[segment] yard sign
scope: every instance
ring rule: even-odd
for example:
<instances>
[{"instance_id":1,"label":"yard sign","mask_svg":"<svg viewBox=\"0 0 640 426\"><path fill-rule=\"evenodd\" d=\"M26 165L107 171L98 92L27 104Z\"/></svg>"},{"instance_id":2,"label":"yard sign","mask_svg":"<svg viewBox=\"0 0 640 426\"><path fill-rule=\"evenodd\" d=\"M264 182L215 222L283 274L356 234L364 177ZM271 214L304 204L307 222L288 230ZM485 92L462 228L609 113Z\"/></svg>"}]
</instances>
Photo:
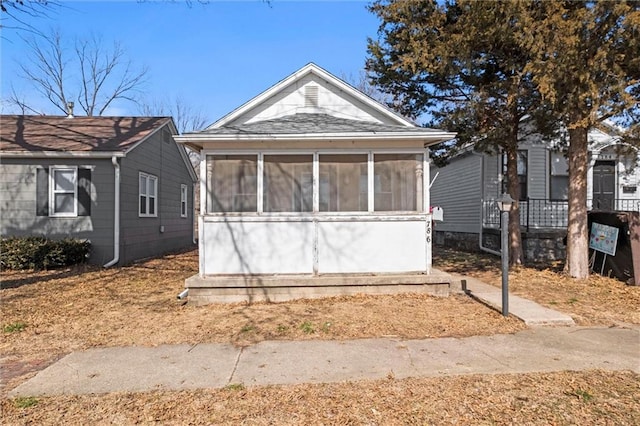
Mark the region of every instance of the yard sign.
<instances>
[{"instance_id":1,"label":"yard sign","mask_svg":"<svg viewBox=\"0 0 640 426\"><path fill-rule=\"evenodd\" d=\"M594 222L592 223L589 248L599 251L612 256L615 256L618 234L618 228Z\"/></svg>"}]
</instances>

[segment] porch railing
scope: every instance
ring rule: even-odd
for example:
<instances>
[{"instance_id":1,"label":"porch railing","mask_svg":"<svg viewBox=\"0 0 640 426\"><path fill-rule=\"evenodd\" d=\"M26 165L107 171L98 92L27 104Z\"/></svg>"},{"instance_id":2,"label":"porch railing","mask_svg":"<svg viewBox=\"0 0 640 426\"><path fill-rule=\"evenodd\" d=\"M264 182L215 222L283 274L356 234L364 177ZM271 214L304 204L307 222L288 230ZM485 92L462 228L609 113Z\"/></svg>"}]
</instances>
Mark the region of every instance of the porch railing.
<instances>
[{"instance_id":1,"label":"porch railing","mask_svg":"<svg viewBox=\"0 0 640 426\"><path fill-rule=\"evenodd\" d=\"M520 225L527 230L534 229L559 229L566 228L568 224L568 202L545 199L539 199L529 198L520 202ZM596 200L595 204L593 199L587 199L587 210L629 211L636 211L640 212L640 200L620 199ZM494 200L483 201L482 211L483 223L484 228L499 228L500 224L500 213Z\"/></svg>"}]
</instances>

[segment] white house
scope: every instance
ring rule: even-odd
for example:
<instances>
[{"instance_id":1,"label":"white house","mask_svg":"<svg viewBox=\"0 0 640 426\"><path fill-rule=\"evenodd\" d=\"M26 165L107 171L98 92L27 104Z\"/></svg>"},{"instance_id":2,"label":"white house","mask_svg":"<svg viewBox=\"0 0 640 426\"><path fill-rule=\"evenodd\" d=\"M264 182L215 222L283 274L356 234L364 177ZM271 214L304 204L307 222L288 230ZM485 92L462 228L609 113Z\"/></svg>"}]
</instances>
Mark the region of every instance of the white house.
<instances>
[{"instance_id":1,"label":"white house","mask_svg":"<svg viewBox=\"0 0 640 426\"><path fill-rule=\"evenodd\" d=\"M431 247L432 233L429 186L429 145L453 138L455 134L417 126L316 65L310 63L200 132L189 133L175 138L200 152L201 213L199 219L199 275L186 280L190 302L202 303L216 301L268 299L272 300L369 291L385 292L390 284L410 290L433 291L448 283L446 277L432 274Z\"/></svg>"}]
</instances>

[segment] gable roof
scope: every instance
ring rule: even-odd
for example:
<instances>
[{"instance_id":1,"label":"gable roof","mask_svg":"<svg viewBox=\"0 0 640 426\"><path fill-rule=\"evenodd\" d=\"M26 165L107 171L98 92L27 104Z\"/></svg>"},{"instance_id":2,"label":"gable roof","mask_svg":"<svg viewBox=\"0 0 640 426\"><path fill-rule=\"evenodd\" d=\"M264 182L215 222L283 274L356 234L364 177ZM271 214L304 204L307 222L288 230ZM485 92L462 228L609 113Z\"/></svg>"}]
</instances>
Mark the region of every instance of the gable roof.
<instances>
[{"instance_id":1,"label":"gable roof","mask_svg":"<svg viewBox=\"0 0 640 426\"><path fill-rule=\"evenodd\" d=\"M201 131L188 133L175 137L177 141L199 150L207 142L231 143L262 140L278 141L323 140L412 140L425 146L453 138L455 134L440 130L421 127L410 120L389 109L384 105L316 65L311 62Z\"/></svg>"},{"instance_id":2,"label":"gable roof","mask_svg":"<svg viewBox=\"0 0 640 426\"><path fill-rule=\"evenodd\" d=\"M415 123L391 110L384 105L345 82L317 65L313 63L309 63L297 71L282 80L223 117L204 130L209 130L222 127L232 122L269 99L284 91L286 88L308 76L325 82L351 97L371 108L395 124L407 126L415 126Z\"/></svg>"},{"instance_id":3,"label":"gable roof","mask_svg":"<svg viewBox=\"0 0 640 426\"><path fill-rule=\"evenodd\" d=\"M165 125L172 123L172 119L168 117L83 117L8 115L1 115L0 120L0 154L5 155L11 154L18 155L24 155L40 153L64 153L91 156L124 155Z\"/></svg>"}]
</instances>

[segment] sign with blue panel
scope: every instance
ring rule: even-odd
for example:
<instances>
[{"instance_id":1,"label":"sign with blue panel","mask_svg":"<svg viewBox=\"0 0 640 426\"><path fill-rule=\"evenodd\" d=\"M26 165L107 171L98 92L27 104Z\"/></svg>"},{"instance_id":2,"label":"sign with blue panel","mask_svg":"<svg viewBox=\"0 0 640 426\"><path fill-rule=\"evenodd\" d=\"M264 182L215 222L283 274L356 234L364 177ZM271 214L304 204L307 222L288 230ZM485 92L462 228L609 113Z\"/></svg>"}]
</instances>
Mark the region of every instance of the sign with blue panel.
<instances>
[{"instance_id":1,"label":"sign with blue panel","mask_svg":"<svg viewBox=\"0 0 640 426\"><path fill-rule=\"evenodd\" d=\"M618 228L594 222L592 222L589 244L589 248L599 251L612 256L615 256L618 237Z\"/></svg>"}]
</instances>

